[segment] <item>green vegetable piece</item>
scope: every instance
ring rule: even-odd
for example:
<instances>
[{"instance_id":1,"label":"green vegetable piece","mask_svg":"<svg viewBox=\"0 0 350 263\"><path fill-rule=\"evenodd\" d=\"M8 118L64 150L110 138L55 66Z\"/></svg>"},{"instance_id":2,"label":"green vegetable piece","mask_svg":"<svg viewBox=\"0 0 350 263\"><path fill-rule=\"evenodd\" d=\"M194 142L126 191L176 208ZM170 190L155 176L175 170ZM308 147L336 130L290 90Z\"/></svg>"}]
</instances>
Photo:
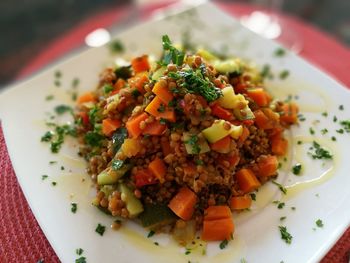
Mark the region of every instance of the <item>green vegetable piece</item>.
<instances>
[{"instance_id":1,"label":"green vegetable piece","mask_svg":"<svg viewBox=\"0 0 350 263\"><path fill-rule=\"evenodd\" d=\"M127 171L131 169L132 165L130 164L125 164L117 170L115 170L111 167L108 167L97 176L97 181L98 185L108 185L117 183L117 182Z\"/></svg>"},{"instance_id":2,"label":"green vegetable piece","mask_svg":"<svg viewBox=\"0 0 350 263\"><path fill-rule=\"evenodd\" d=\"M122 183L118 185L119 190L121 193L121 199L126 203L126 207L129 212L130 217L135 217L144 211L143 206L139 199L137 199L131 190L123 183Z\"/></svg>"},{"instance_id":3,"label":"green vegetable piece","mask_svg":"<svg viewBox=\"0 0 350 263\"><path fill-rule=\"evenodd\" d=\"M166 204L147 204L144 206L144 210L138 217L141 221L142 226L147 228L154 229L160 226L165 225L172 223L176 219L176 215L170 210Z\"/></svg>"},{"instance_id":4,"label":"green vegetable piece","mask_svg":"<svg viewBox=\"0 0 350 263\"><path fill-rule=\"evenodd\" d=\"M132 75L131 66L121 66L123 67L116 68L114 72L117 78L121 78L125 80L131 77Z\"/></svg>"},{"instance_id":5,"label":"green vegetable piece","mask_svg":"<svg viewBox=\"0 0 350 263\"><path fill-rule=\"evenodd\" d=\"M293 174L297 175L301 175L300 174L302 168L302 165L299 163L298 163L294 165L292 169Z\"/></svg>"},{"instance_id":6,"label":"green vegetable piece","mask_svg":"<svg viewBox=\"0 0 350 263\"><path fill-rule=\"evenodd\" d=\"M251 110L248 105L246 107L241 110L237 109L234 109L233 112L236 118L241 121L247 120L251 120L255 118L255 116L253 112Z\"/></svg>"},{"instance_id":7,"label":"green vegetable piece","mask_svg":"<svg viewBox=\"0 0 350 263\"><path fill-rule=\"evenodd\" d=\"M188 154L196 154L205 153L210 151L210 148L208 144L204 139L197 135L194 135L186 132L184 133L183 134L183 142L184 140L186 150Z\"/></svg>"},{"instance_id":8,"label":"green vegetable piece","mask_svg":"<svg viewBox=\"0 0 350 263\"><path fill-rule=\"evenodd\" d=\"M158 81L164 74L164 73L167 68L164 66L161 67L154 72L151 78L153 79L151 80Z\"/></svg>"},{"instance_id":9,"label":"green vegetable piece","mask_svg":"<svg viewBox=\"0 0 350 263\"><path fill-rule=\"evenodd\" d=\"M112 136L112 141L115 154L117 152L118 152L121 146L124 142L124 140L128 137L128 133L126 128L122 127L120 128L119 128L114 132Z\"/></svg>"}]
</instances>

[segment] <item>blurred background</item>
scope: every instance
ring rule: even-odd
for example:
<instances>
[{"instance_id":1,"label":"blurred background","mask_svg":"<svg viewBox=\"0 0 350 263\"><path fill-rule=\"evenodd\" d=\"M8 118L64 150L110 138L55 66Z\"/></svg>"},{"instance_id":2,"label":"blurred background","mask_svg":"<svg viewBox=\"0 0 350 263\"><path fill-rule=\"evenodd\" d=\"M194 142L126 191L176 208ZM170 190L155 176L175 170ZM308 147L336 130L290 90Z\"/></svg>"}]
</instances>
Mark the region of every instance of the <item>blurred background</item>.
<instances>
[{"instance_id":1,"label":"blurred background","mask_svg":"<svg viewBox=\"0 0 350 263\"><path fill-rule=\"evenodd\" d=\"M0 0L0 31L1 35L0 48L0 88L5 86L25 75L22 70L31 63L47 49L52 47L52 43L58 42L62 39L67 37L73 28L83 27L85 22L93 17L98 20L104 19L104 12L111 16L111 10L123 10L124 16L121 20L138 20L140 15L140 5L143 9L147 4L154 4L155 0L139 0L135 1L117 0L34 0L15 1L11 0ZM220 0L225 4L247 4L262 5L296 17L301 20L314 26L330 35L343 45L349 48L350 44L350 0L256 0L250 1L246 0L236 1ZM162 0L156 0L157 4Z\"/></svg>"}]
</instances>

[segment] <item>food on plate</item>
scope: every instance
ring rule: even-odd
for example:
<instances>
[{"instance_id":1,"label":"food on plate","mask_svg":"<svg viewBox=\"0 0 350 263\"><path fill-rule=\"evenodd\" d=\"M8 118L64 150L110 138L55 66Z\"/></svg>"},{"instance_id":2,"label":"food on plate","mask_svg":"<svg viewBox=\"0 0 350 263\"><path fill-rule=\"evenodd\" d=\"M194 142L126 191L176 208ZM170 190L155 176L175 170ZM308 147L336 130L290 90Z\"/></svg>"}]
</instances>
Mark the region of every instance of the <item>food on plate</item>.
<instances>
[{"instance_id":1,"label":"food on plate","mask_svg":"<svg viewBox=\"0 0 350 263\"><path fill-rule=\"evenodd\" d=\"M287 154L288 144L283 131L297 122L298 106L292 102L275 100L265 88L261 74L253 67L237 58L222 58L202 49L191 53L175 48L166 34L163 38L163 55L159 61L153 61L147 54L133 58L128 65L105 69L100 75L100 79L96 89L81 95L78 99L75 113L78 140L81 144L80 153L88 162L88 171L97 189L93 204L112 216L135 220L151 230L171 232L176 240L183 244L193 240L197 230L201 231L201 238L206 241L228 240L232 237L235 227L231 212L249 209L252 203L251 194L278 173L278 157Z\"/></svg>"}]
</instances>

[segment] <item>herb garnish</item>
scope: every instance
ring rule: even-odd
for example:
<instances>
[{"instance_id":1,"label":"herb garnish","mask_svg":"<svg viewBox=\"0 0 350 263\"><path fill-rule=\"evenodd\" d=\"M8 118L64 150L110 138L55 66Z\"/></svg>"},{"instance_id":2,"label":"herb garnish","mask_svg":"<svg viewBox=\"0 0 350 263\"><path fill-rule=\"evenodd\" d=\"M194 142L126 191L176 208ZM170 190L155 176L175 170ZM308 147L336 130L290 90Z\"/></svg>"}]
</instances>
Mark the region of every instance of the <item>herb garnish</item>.
<instances>
[{"instance_id":1,"label":"herb garnish","mask_svg":"<svg viewBox=\"0 0 350 263\"><path fill-rule=\"evenodd\" d=\"M219 245L220 249L224 249L228 244L228 240L226 239L222 241Z\"/></svg>"},{"instance_id":2,"label":"herb garnish","mask_svg":"<svg viewBox=\"0 0 350 263\"><path fill-rule=\"evenodd\" d=\"M318 228L319 227L320 228L324 226L324 225L321 219L317 219L319 220L315 220L317 221L315 222Z\"/></svg>"},{"instance_id":3,"label":"herb garnish","mask_svg":"<svg viewBox=\"0 0 350 263\"><path fill-rule=\"evenodd\" d=\"M270 181L274 184L277 185L282 193L286 195L287 193L287 189L279 183L275 181Z\"/></svg>"},{"instance_id":4,"label":"herb garnish","mask_svg":"<svg viewBox=\"0 0 350 263\"><path fill-rule=\"evenodd\" d=\"M271 68L269 64L265 64L262 69L260 73L262 77L262 78L266 78L267 77L271 78L273 77L271 73Z\"/></svg>"},{"instance_id":5,"label":"herb garnish","mask_svg":"<svg viewBox=\"0 0 350 263\"><path fill-rule=\"evenodd\" d=\"M344 129L347 133L350 133L350 120L344 120L340 122L340 123Z\"/></svg>"},{"instance_id":6,"label":"herb garnish","mask_svg":"<svg viewBox=\"0 0 350 263\"><path fill-rule=\"evenodd\" d=\"M310 134L313 135L315 134L315 132L313 128L311 126L309 129Z\"/></svg>"},{"instance_id":7,"label":"herb garnish","mask_svg":"<svg viewBox=\"0 0 350 263\"><path fill-rule=\"evenodd\" d=\"M338 120L336 116L333 117L333 122L337 122L337 120Z\"/></svg>"},{"instance_id":8,"label":"herb garnish","mask_svg":"<svg viewBox=\"0 0 350 263\"><path fill-rule=\"evenodd\" d=\"M165 112L165 108L164 104L161 104L157 110L157 111L162 113Z\"/></svg>"},{"instance_id":9,"label":"herb garnish","mask_svg":"<svg viewBox=\"0 0 350 263\"><path fill-rule=\"evenodd\" d=\"M66 105L62 105L64 104L60 105L59 105L54 108L54 112L55 110L56 114L61 115L67 112L72 112L72 108L70 106Z\"/></svg>"},{"instance_id":10,"label":"herb garnish","mask_svg":"<svg viewBox=\"0 0 350 263\"><path fill-rule=\"evenodd\" d=\"M323 135L327 133L328 133L328 129L325 128L321 130L321 134L323 134Z\"/></svg>"},{"instance_id":11,"label":"herb garnish","mask_svg":"<svg viewBox=\"0 0 350 263\"><path fill-rule=\"evenodd\" d=\"M199 154L201 149L200 148L198 144L198 136L196 135L190 135L192 136L188 139L190 140L185 141L185 143L190 145L192 146L192 150L194 154Z\"/></svg>"},{"instance_id":12,"label":"herb garnish","mask_svg":"<svg viewBox=\"0 0 350 263\"><path fill-rule=\"evenodd\" d=\"M86 263L86 258L85 257L81 257L77 259L76 258L75 263Z\"/></svg>"},{"instance_id":13,"label":"herb garnish","mask_svg":"<svg viewBox=\"0 0 350 263\"><path fill-rule=\"evenodd\" d=\"M283 209L285 205L285 203L283 202L281 202L277 200L272 202L273 204L277 204L277 208L279 209Z\"/></svg>"},{"instance_id":14,"label":"herb garnish","mask_svg":"<svg viewBox=\"0 0 350 263\"><path fill-rule=\"evenodd\" d=\"M87 132L84 138L86 143L91 146L99 146L101 141L104 137L104 136L96 132L90 131L88 132Z\"/></svg>"},{"instance_id":15,"label":"herb garnish","mask_svg":"<svg viewBox=\"0 0 350 263\"><path fill-rule=\"evenodd\" d=\"M280 47L278 48L274 51L274 55L277 57L281 57L285 55L286 53L285 49L284 49Z\"/></svg>"},{"instance_id":16,"label":"herb garnish","mask_svg":"<svg viewBox=\"0 0 350 263\"><path fill-rule=\"evenodd\" d=\"M288 70L285 70L281 71L279 75L280 79L286 79L289 75L290 74Z\"/></svg>"},{"instance_id":17,"label":"herb garnish","mask_svg":"<svg viewBox=\"0 0 350 263\"><path fill-rule=\"evenodd\" d=\"M344 106L343 105L339 105L339 108L338 109L342 111L343 109L344 111Z\"/></svg>"},{"instance_id":18,"label":"herb garnish","mask_svg":"<svg viewBox=\"0 0 350 263\"><path fill-rule=\"evenodd\" d=\"M191 249L190 248L186 248L185 255L189 255L191 253Z\"/></svg>"},{"instance_id":19,"label":"herb garnish","mask_svg":"<svg viewBox=\"0 0 350 263\"><path fill-rule=\"evenodd\" d=\"M287 244L291 244L293 236L292 238L292 235L286 230L288 229L284 226L279 226L279 230L280 230L281 237Z\"/></svg>"},{"instance_id":20,"label":"herb garnish","mask_svg":"<svg viewBox=\"0 0 350 263\"><path fill-rule=\"evenodd\" d=\"M286 218L286 216L282 216L284 217L280 217L280 221L284 221Z\"/></svg>"},{"instance_id":21,"label":"herb garnish","mask_svg":"<svg viewBox=\"0 0 350 263\"><path fill-rule=\"evenodd\" d=\"M339 129L335 131L338 133L341 134L345 133L344 132L344 130L343 129Z\"/></svg>"},{"instance_id":22,"label":"herb garnish","mask_svg":"<svg viewBox=\"0 0 350 263\"><path fill-rule=\"evenodd\" d=\"M255 193L251 193L250 195L252 200L255 201L256 201L256 194Z\"/></svg>"},{"instance_id":23,"label":"herb garnish","mask_svg":"<svg viewBox=\"0 0 350 263\"><path fill-rule=\"evenodd\" d=\"M96 231L99 235L103 236L103 235L105 231L105 226L104 226L99 223L98 224L95 230L95 233Z\"/></svg>"},{"instance_id":24,"label":"herb garnish","mask_svg":"<svg viewBox=\"0 0 350 263\"><path fill-rule=\"evenodd\" d=\"M164 52L165 50L164 54L162 64L163 62L166 66L167 65L172 62L177 65L180 66L183 64L183 59L184 61L185 54L177 49L173 46L168 35L163 35L162 37L162 41Z\"/></svg>"},{"instance_id":25,"label":"herb garnish","mask_svg":"<svg viewBox=\"0 0 350 263\"><path fill-rule=\"evenodd\" d=\"M123 166L124 162L124 160L114 159L113 161L112 159L112 163L111 165L113 170L118 170Z\"/></svg>"},{"instance_id":26,"label":"herb garnish","mask_svg":"<svg viewBox=\"0 0 350 263\"><path fill-rule=\"evenodd\" d=\"M109 45L110 51L113 53L120 53L124 52L124 46L120 40L116 39L117 40L113 40Z\"/></svg>"},{"instance_id":27,"label":"herb garnish","mask_svg":"<svg viewBox=\"0 0 350 263\"><path fill-rule=\"evenodd\" d=\"M46 101L49 101L54 99L54 96L52 95L47 95L45 98Z\"/></svg>"},{"instance_id":28,"label":"herb garnish","mask_svg":"<svg viewBox=\"0 0 350 263\"><path fill-rule=\"evenodd\" d=\"M104 94L108 94L114 90L114 87L112 85L108 84L107 84L103 86L103 90Z\"/></svg>"},{"instance_id":29,"label":"herb garnish","mask_svg":"<svg viewBox=\"0 0 350 263\"><path fill-rule=\"evenodd\" d=\"M76 249L76 254L79 255L83 255L81 254L85 251L81 248L77 248L79 249Z\"/></svg>"},{"instance_id":30,"label":"herb garnish","mask_svg":"<svg viewBox=\"0 0 350 263\"><path fill-rule=\"evenodd\" d=\"M48 177L48 175L42 175L42 180L46 180Z\"/></svg>"},{"instance_id":31,"label":"herb garnish","mask_svg":"<svg viewBox=\"0 0 350 263\"><path fill-rule=\"evenodd\" d=\"M302 167L303 166L299 163L298 163L294 165L292 169L293 173L293 174L298 175L300 174Z\"/></svg>"},{"instance_id":32,"label":"herb garnish","mask_svg":"<svg viewBox=\"0 0 350 263\"><path fill-rule=\"evenodd\" d=\"M152 230L148 233L147 238L148 238L152 237L155 233L156 232Z\"/></svg>"},{"instance_id":33,"label":"herb garnish","mask_svg":"<svg viewBox=\"0 0 350 263\"><path fill-rule=\"evenodd\" d=\"M313 152L308 152L308 154L312 156L313 159L333 159L332 153L331 155L330 152L320 146L320 144L315 141L313 141L313 147L310 148L310 150L316 150Z\"/></svg>"},{"instance_id":34,"label":"herb garnish","mask_svg":"<svg viewBox=\"0 0 350 263\"><path fill-rule=\"evenodd\" d=\"M56 186L57 184L58 183L54 181L50 183L53 185L51 186Z\"/></svg>"},{"instance_id":35,"label":"herb garnish","mask_svg":"<svg viewBox=\"0 0 350 263\"><path fill-rule=\"evenodd\" d=\"M77 211L77 203L71 203L71 211L72 213L76 213Z\"/></svg>"},{"instance_id":36,"label":"herb garnish","mask_svg":"<svg viewBox=\"0 0 350 263\"><path fill-rule=\"evenodd\" d=\"M323 111L322 116L327 117L328 116L328 112L324 112Z\"/></svg>"},{"instance_id":37,"label":"herb garnish","mask_svg":"<svg viewBox=\"0 0 350 263\"><path fill-rule=\"evenodd\" d=\"M336 141L336 137L334 136L331 137L332 141Z\"/></svg>"}]
</instances>

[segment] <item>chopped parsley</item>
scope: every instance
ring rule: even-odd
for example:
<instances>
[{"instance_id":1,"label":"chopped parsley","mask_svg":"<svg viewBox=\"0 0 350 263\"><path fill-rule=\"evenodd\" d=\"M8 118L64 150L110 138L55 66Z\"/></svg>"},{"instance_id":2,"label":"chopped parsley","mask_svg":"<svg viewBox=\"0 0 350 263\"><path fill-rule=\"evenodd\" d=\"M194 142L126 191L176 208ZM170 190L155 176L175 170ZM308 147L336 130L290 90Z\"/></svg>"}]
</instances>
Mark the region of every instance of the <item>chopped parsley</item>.
<instances>
[{"instance_id":1,"label":"chopped parsley","mask_svg":"<svg viewBox=\"0 0 350 263\"><path fill-rule=\"evenodd\" d=\"M313 147L309 148L315 152L308 152L309 156L310 154L313 159L333 159L332 153L331 155L330 152L320 146L320 144L315 141L313 141Z\"/></svg>"},{"instance_id":2,"label":"chopped parsley","mask_svg":"<svg viewBox=\"0 0 350 263\"><path fill-rule=\"evenodd\" d=\"M58 70L57 71L56 70L54 74L55 78L57 78L57 79L62 77L62 72Z\"/></svg>"},{"instance_id":3,"label":"chopped parsley","mask_svg":"<svg viewBox=\"0 0 350 263\"><path fill-rule=\"evenodd\" d=\"M133 89L131 93L134 98L136 98L141 95L141 94L138 89L134 89L134 91Z\"/></svg>"},{"instance_id":4,"label":"chopped parsley","mask_svg":"<svg viewBox=\"0 0 350 263\"><path fill-rule=\"evenodd\" d=\"M256 194L255 193L251 193L250 195L252 200L255 201L256 201Z\"/></svg>"},{"instance_id":5,"label":"chopped parsley","mask_svg":"<svg viewBox=\"0 0 350 263\"><path fill-rule=\"evenodd\" d=\"M198 159L194 161L196 162L195 163L198 165L203 165L204 163L202 160Z\"/></svg>"},{"instance_id":6,"label":"chopped parsley","mask_svg":"<svg viewBox=\"0 0 350 263\"><path fill-rule=\"evenodd\" d=\"M180 66L182 65L184 60L185 54L177 49L173 46L171 41L168 35L163 35L162 38L162 42L164 51L164 55L162 63L166 65L167 65L172 62L177 65Z\"/></svg>"},{"instance_id":7,"label":"chopped parsley","mask_svg":"<svg viewBox=\"0 0 350 263\"><path fill-rule=\"evenodd\" d=\"M100 236L104 236L103 235L105 231L105 229L106 227L102 225L99 223L98 222L97 228L96 226L95 232L99 234Z\"/></svg>"},{"instance_id":8,"label":"chopped parsley","mask_svg":"<svg viewBox=\"0 0 350 263\"><path fill-rule=\"evenodd\" d=\"M321 130L321 134L323 134L323 135L327 133L328 133L328 129L325 128Z\"/></svg>"},{"instance_id":9,"label":"chopped parsley","mask_svg":"<svg viewBox=\"0 0 350 263\"><path fill-rule=\"evenodd\" d=\"M191 253L191 249L187 248L186 247L185 255L189 255Z\"/></svg>"},{"instance_id":10,"label":"chopped parsley","mask_svg":"<svg viewBox=\"0 0 350 263\"><path fill-rule=\"evenodd\" d=\"M112 161L112 165L111 165L113 170L118 170L123 166L124 162L123 160L115 159L113 160Z\"/></svg>"},{"instance_id":11,"label":"chopped parsley","mask_svg":"<svg viewBox=\"0 0 350 263\"><path fill-rule=\"evenodd\" d=\"M103 90L104 94L108 94L114 90L114 87L112 85L108 84L107 84L103 86Z\"/></svg>"},{"instance_id":12,"label":"chopped parsley","mask_svg":"<svg viewBox=\"0 0 350 263\"><path fill-rule=\"evenodd\" d=\"M295 164L292 168L292 171L294 175L300 175L301 169L302 169L302 165L299 163Z\"/></svg>"},{"instance_id":13,"label":"chopped parsley","mask_svg":"<svg viewBox=\"0 0 350 263\"><path fill-rule=\"evenodd\" d=\"M345 133L344 132L344 130L343 129L339 129L335 131L338 133L341 134Z\"/></svg>"},{"instance_id":14,"label":"chopped parsley","mask_svg":"<svg viewBox=\"0 0 350 263\"><path fill-rule=\"evenodd\" d=\"M192 152L195 154L199 154L201 149L200 148L198 144L198 136L196 135L190 135L192 136L188 139L190 140L185 141L185 143L191 145L192 147Z\"/></svg>"},{"instance_id":15,"label":"chopped parsley","mask_svg":"<svg viewBox=\"0 0 350 263\"><path fill-rule=\"evenodd\" d=\"M263 79L264 78L268 77L270 78L272 77L271 70L271 68L269 64L265 64L262 69L260 73Z\"/></svg>"},{"instance_id":16,"label":"chopped parsley","mask_svg":"<svg viewBox=\"0 0 350 263\"><path fill-rule=\"evenodd\" d=\"M49 101L54 99L54 96L52 95L47 95L45 98L46 101Z\"/></svg>"},{"instance_id":17,"label":"chopped parsley","mask_svg":"<svg viewBox=\"0 0 350 263\"><path fill-rule=\"evenodd\" d=\"M75 263L86 263L86 258L85 257L81 257L77 259L76 258Z\"/></svg>"},{"instance_id":18,"label":"chopped parsley","mask_svg":"<svg viewBox=\"0 0 350 263\"><path fill-rule=\"evenodd\" d=\"M327 117L328 116L328 112L324 112L323 111L322 116Z\"/></svg>"},{"instance_id":19,"label":"chopped parsley","mask_svg":"<svg viewBox=\"0 0 350 263\"><path fill-rule=\"evenodd\" d=\"M52 131L47 131L41 138L41 142L48 142L52 139L53 135L54 135Z\"/></svg>"},{"instance_id":20,"label":"chopped parsley","mask_svg":"<svg viewBox=\"0 0 350 263\"><path fill-rule=\"evenodd\" d=\"M65 167L63 166L60 167L61 170L65 170Z\"/></svg>"},{"instance_id":21,"label":"chopped parsley","mask_svg":"<svg viewBox=\"0 0 350 263\"><path fill-rule=\"evenodd\" d=\"M159 246L159 243L158 242L154 242L155 245L158 246Z\"/></svg>"},{"instance_id":22,"label":"chopped parsley","mask_svg":"<svg viewBox=\"0 0 350 263\"><path fill-rule=\"evenodd\" d=\"M275 181L271 181L272 183L279 187L280 191L284 194L286 195L287 193L287 189L279 183Z\"/></svg>"},{"instance_id":23,"label":"chopped parsley","mask_svg":"<svg viewBox=\"0 0 350 263\"><path fill-rule=\"evenodd\" d=\"M72 213L76 213L77 211L77 203L71 203L71 211Z\"/></svg>"},{"instance_id":24,"label":"chopped parsley","mask_svg":"<svg viewBox=\"0 0 350 263\"><path fill-rule=\"evenodd\" d=\"M222 241L219 245L220 249L223 249L227 247L225 246L227 246L229 241L226 239Z\"/></svg>"},{"instance_id":25,"label":"chopped parsley","mask_svg":"<svg viewBox=\"0 0 350 263\"><path fill-rule=\"evenodd\" d=\"M303 121L302 122L306 120L306 119L302 114L298 114L298 117L299 121Z\"/></svg>"},{"instance_id":26,"label":"chopped parsley","mask_svg":"<svg viewBox=\"0 0 350 263\"><path fill-rule=\"evenodd\" d=\"M57 163L57 161L50 161L49 164L52 165Z\"/></svg>"},{"instance_id":27,"label":"chopped parsley","mask_svg":"<svg viewBox=\"0 0 350 263\"><path fill-rule=\"evenodd\" d=\"M57 184L58 183L54 181L50 183L53 185L51 186L56 186Z\"/></svg>"},{"instance_id":28,"label":"chopped parsley","mask_svg":"<svg viewBox=\"0 0 350 263\"><path fill-rule=\"evenodd\" d=\"M161 104L157 110L157 111L162 113L165 112L165 108L164 104Z\"/></svg>"},{"instance_id":29,"label":"chopped parsley","mask_svg":"<svg viewBox=\"0 0 350 263\"><path fill-rule=\"evenodd\" d=\"M333 117L333 122L337 122L337 120L338 120L336 116Z\"/></svg>"},{"instance_id":30,"label":"chopped parsley","mask_svg":"<svg viewBox=\"0 0 350 263\"><path fill-rule=\"evenodd\" d=\"M309 129L310 134L313 135L315 134L315 132L313 128L311 126Z\"/></svg>"},{"instance_id":31,"label":"chopped parsley","mask_svg":"<svg viewBox=\"0 0 350 263\"><path fill-rule=\"evenodd\" d=\"M280 221L284 221L286 218L286 216L282 216L284 217L280 217Z\"/></svg>"},{"instance_id":32,"label":"chopped parsley","mask_svg":"<svg viewBox=\"0 0 350 263\"><path fill-rule=\"evenodd\" d=\"M60 87L61 86L61 82L59 80L55 80L54 83L54 84L56 87Z\"/></svg>"},{"instance_id":33,"label":"chopped parsley","mask_svg":"<svg viewBox=\"0 0 350 263\"><path fill-rule=\"evenodd\" d=\"M70 106L62 104L63 105L59 105L54 108L54 111L57 113L55 114L61 115L67 112L72 112L72 108Z\"/></svg>"},{"instance_id":34,"label":"chopped parsley","mask_svg":"<svg viewBox=\"0 0 350 263\"><path fill-rule=\"evenodd\" d=\"M152 237L155 233L156 232L152 230L148 233L147 238L148 238Z\"/></svg>"},{"instance_id":35,"label":"chopped parsley","mask_svg":"<svg viewBox=\"0 0 350 263\"><path fill-rule=\"evenodd\" d=\"M42 175L42 180L46 180L48 177L48 175Z\"/></svg>"},{"instance_id":36,"label":"chopped parsley","mask_svg":"<svg viewBox=\"0 0 350 263\"><path fill-rule=\"evenodd\" d=\"M332 141L336 141L336 137L334 136L332 136L331 139Z\"/></svg>"},{"instance_id":37,"label":"chopped parsley","mask_svg":"<svg viewBox=\"0 0 350 263\"><path fill-rule=\"evenodd\" d=\"M282 57L286 54L286 50L280 47L278 48L274 51L274 56L278 57Z\"/></svg>"},{"instance_id":38,"label":"chopped parsley","mask_svg":"<svg viewBox=\"0 0 350 263\"><path fill-rule=\"evenodd\" d=\"M72 81L72 87L75 88L79 85L80 81L78 78L74 78Z\"/></svg>"},{"instance_id":39,"label":"chopped parsley","mask_svg":"<svg viewBox=\"0 0 350 263\"><path fill-rule=\"evenodd\" d=\"M347 133L350 133L350 120L343 120L345 121L341 121L340 123L344 129Z\"/></svg>"},{"instance_id":40,"label":"chopped parsley","mask_svg":"<svg viewBox=\"0 0 350 263\"><path fill-rule=\"evenodd\" d=\"M317 221L315 222L317 226L317 227L322 228L324 225L321 219L317 219L319 220L315 220Z\"/></svg>"},{"instance_id":41,"label":"chopped parsley","mask_svg":"<svg viewBox=\"0 0 350 263\"><path fill-rule=\"evenodd\" d=\"M296 207L291 207L291 210L295 211L296 209Z\"/></svg>"},{"instance_id":42,"label":"chopped parsley","mask_svg":"<svg viewBox=\"0 0 350 263\"><path fill-rule=\"evenodd\" d=\"M339 105L339 108L338 109L342 111L343 109L344 111L344 106L343 105Z\"/></svg>"},{"instance_id":43,"label":"chopped parsley","mask_svg":"<svg viewBox=\"0 0 350 263\"><path fill-rule=\"evenodd\" d=\"M302 143L301 139L300 141L299 139L297 142L298 145L301 145Z\"/></svg>"},{"instance_id":44,"label":"chopped parsley","mask_svg":"<svg viewBox=\"0 0 350 263\"><path fill-rule=\"evenodd\" d=\"M75 249L77 250L75 251L77 255L83 255L81 254L85 251L81 248L77 248L79 249Z\"/></svg>"},{"instance_id":45,"label":"chopped parsley","mask_svg":"<svg viewBox=\"0 0 350 263\"><path fill-rule=\"evenodd\" d=\"M91 146L96 146L96 147L100 145L102 139L104 139L104 136L96 132L90 131L86 133L84 138L86 143Z\"/></svg>"},{"instance_id":46,"label":"chopped parsley","mask_svg":"<svg viewBox=\"0 0 350 263\"><path fill-rule=\"evenodd\" d=\"M280 72L279 77L281 79L285 79L289 76L290 72L288 70L284 70Z\"/></svg>"},{"instance_id":47,"label":"chopped parsley","mask_svg":"<svg viewBox=\"0 0 350 263\"><path fill-rule=\"evenodd\" d=\"M55 124L49 125L51 126L55 126L55 130L46 132L41 138L42 143L43 142L50 142L50 148L53 154L54 153L58 153L64 141L64 136L69 135L74 137L76 136L76 132L75 127L72 126L67 124L60 126L59 126Z\"/></svg>"},{"instance_id":48,"label":"chopped parsley","mask_svg":"<svg viewBox=\"0 0 350 263\"><path fill-rule=\"evenodd\" d=\"M272 204L277 204L277 208L279 209L283 209L285 205L285 203L283 202L281 202L277 200L272 202L274 203Z\"/></svg>"},{"instance_id":49,"label":"chopped parsley","mask_svg":"<svg viewBox=\"0 0 350 263\"><path fill-rule=\"evenodd\" d=\"M291 244L293 236L292 238L292 235L286 230L288 229L284 226L279 226L279 230L280 230L281 237L287 244Z\"/></svg>"},{"instance_id":50,"label":"chopped parsley","mask_svg":"<svg viewBox=\"0 0 350 263\"><path fill-rule=\"evenodd\" d=\"M117 40L113 40L109 45L110 51L113 53L120 53L124 52L125 48L124 50L124 46L123 44L120 40L116 39Z\"/></svg>"},{"instance_id":51,"label":"chopped parsley","mask_svg":"<svg viewBox=\"0 0 350 263\"><path fill-rule=\"evenodd\" d=\"M160 119L159 123L165 125L167 124L167 120L163 118L160 118Z\"/></svg>"}]
</instances>

